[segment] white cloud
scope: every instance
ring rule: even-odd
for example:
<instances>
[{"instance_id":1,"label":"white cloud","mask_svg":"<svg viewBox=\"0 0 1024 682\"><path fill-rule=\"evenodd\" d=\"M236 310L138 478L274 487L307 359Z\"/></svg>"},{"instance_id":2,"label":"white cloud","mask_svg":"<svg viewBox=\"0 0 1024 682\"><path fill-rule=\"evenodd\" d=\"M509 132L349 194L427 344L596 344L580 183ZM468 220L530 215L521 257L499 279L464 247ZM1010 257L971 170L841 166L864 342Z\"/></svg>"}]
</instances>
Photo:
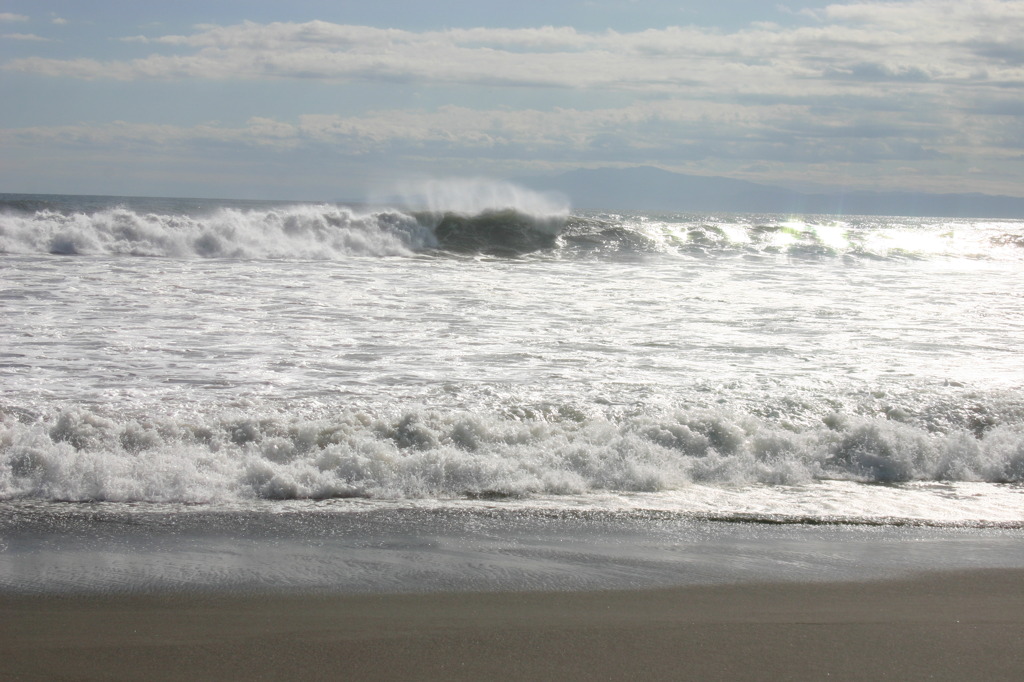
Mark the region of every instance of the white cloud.
<instances>
[{"instance_id":1,"label":"white cloud","mask_svg":"<svg viewBox=\"0 0 1024 682\"><path fill-rule=\"evenodd\" d=\"M151 79L311 78L338 81L364 80L473 85L503 85L661 92L699 89L697 94L730 92L823 93L836 86L849 91L859 82L915 74L925 88L928 81L956 84L1024 84L1024 66L1017 60L997 60L984 51L1004 44L1011 51L1024 31L1024 3L1020 0L916 0L911 2L834 5L818 11L815 25L788 27L762 23L730 34L696 27L674 27L626 33L586 33L567 27L457 29L419 32L322 22L258 24L251 22L228 26L201 25L191 35L138 36L124 40L161 47L161 52L130 61L63 60L32 58L10 61L3 68L44 75L128 80Z\"/></svg>"},{"instance_id":2,"label":"white cloud","mask_svg":"<svg viewBox=\"0 0 1024 682\"><path fill-rule=\"evenodd\" d=\"M22 15L11 13L0 13L0 22L24 22L29 20L29 17Z\"/></svg>"},{"instance_id":3,"label":"white cloud","mask_svg":"<svg viewBox=\"0 0 1024 682\"><path fill-rule=\"evenodd\" d=\"M659 100L606 109L507 110L445 106L430 110L377 110L354 116L308 114L287 121L257 116L236 127L217 123L186 126L125 122L34 127L0 130L0 145L11 158L59 157L85 159L118 155L130 159L190 159L197 169L225 162L258 166L292 163L296 169L322 159L344 159L345 167L371 172L385 162L394 168L516 174L583 166L654 164L690 172L738 175L763 182L810 181L874 188L883 179L892 188L1019 194L1019 145L1008 144L1000 135L1013 135L1006 117L991 116L999 125L987 127L958 113L938 112L932 126L918 127L896 110L850 121L842 111L830 116L805 105L763 105L738 108L727 104ZM962 169L973 166L987 171L966 176Z\"/></svg>"},{"instance_id":4,"label":"white cloud","mask_svg":"<svg viewBox=\"0 0 1024 682\"><path fill-rule=\"evenodd\" d=\"M6 34L0 35L0 38L11 40L31 42L51 42L53 40L33 34L28 34L16 33L14 34Z\"/></svg>"},{"instance_id":5,"label":"white cloud","mask_svg":"<svg viewBox=\"0 0 1024 682\"><path fill-rule=\"evenodd\" d=\"M971 144L977 152L997 143L998 128L988 137L978 132L971 140L946 140L929 128L918 130L898 112L876 112L873 117L851 122L843 115L829 116L802 105L751 105L740 108L726 104L662 100L596 110L562 108L546 111L536 110L482 109L454 106L426 109L370 111L358 116L306 114L290 122L255 116L240 127L205 124L193 127L117 122L112 124L35 127L0 131L0 139L11 145L56 144L68 146L177 147L214 143L231 146L276 149L335 149L350 155L385 153L393 157L428 152L439 157L646 159L699 158L709 155L749 160L770 158L824 161L933 158L943 155L943 144ZM960 118L943 122L942 131L962 122Z\"/></svg>"},{"instance_id":6,"label":"white cloud","mask_svg":"<svg viewBox=\"0 0 1024 682\"><path fill-rule=\"evenodd\" d=\"M771 168L767 173L841 174L859 166L877 180L883 169L916 168L923 184L932 168L983 168L1009 185L1021 182L1013 163L1021 155L1024 79L1024 0L909 0L901 2L855 2L793 13L795 25L758 24L730 32L691 26L628 32L583 32L570 27L490 28L413 31L321 22L198 26L189 34L136 36L121 41L140 58L104 61L85 53L73 59L21 58L1 65L6 70L53 77L120 80L298 80L324 83L323 92L364 92L336 86L350 82L395 83L419 94L437 86L423 101L457 101L468 106L423 106L413 109L384 108L346 116L308 110L297 100L288 114L255 117L236 125L175 126L140 123L87 124L0 130L0 142L16 147L157 149L177 153L269 154L322 149L344 158L439 159L544 164L658 163L716 168ZM539 106L519 108L523 94Z\"/></svg>"}]
</instances>

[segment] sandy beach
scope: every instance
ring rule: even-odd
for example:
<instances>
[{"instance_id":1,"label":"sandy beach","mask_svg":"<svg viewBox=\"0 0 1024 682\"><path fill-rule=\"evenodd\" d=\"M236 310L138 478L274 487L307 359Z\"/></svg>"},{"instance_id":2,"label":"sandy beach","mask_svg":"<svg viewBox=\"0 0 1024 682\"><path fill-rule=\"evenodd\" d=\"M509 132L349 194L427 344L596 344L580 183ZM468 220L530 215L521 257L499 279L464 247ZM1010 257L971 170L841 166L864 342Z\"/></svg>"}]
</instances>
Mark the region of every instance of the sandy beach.
<instances>
[{"instance_id":1,"label":"sandy beach","mask_svg":"<svg viewBox=\"0 0 1024 682\"><path fill-rule=\"evenodd\" d=\"M747 584L630 591L534 593L440 593L417 595L177 595L90 597L0 597L0 651L6 679L641 679L748 680L787 679L1011 680L1024 675L1024 570L986 570L924 574L896 580L868 582Z\"/></svg>"}]
</instances>

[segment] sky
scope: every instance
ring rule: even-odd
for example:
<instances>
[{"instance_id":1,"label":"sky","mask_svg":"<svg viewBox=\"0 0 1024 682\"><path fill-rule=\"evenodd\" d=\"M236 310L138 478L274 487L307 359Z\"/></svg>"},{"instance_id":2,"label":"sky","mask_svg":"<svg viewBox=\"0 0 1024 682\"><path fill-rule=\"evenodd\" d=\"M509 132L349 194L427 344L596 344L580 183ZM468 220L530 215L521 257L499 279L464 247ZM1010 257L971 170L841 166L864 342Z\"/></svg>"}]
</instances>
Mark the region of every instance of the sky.
<instances>
[{"instance_id":1,"label":"sky","mask_svg":"<svg viewBox=\"0 0 1024 682\"><path fill-rule=\"evenodd\" d=\"M783 1L521 0L515 3L460 0L220 0L89 0L0 0L0 192L96 194L359 201L400 180L449 177L526 178L583 168L653 166L676 172L737 178L803 190L902 190L1024 195L1024 0Z\"/></svg>"}]
</instances>

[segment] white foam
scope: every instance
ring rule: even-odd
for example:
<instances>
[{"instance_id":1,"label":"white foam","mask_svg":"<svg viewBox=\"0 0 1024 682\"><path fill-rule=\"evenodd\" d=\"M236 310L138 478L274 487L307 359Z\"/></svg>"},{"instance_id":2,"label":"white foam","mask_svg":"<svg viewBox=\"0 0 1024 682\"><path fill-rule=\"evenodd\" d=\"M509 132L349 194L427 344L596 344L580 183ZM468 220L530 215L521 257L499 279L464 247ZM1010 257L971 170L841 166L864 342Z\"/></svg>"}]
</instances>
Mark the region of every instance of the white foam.
<instances>
[{"instance_id":1,"label":"white foam","mask_svg":"<svg viewBox=\"0 0 1024 682\"><path fill-rule=\"evenodd\" d=\"M126 418L79 409L67 409L32 421L8 411L0 421L0 499L87 500L171 502L227 502L251 499L316 499L342 497L389 499L449 499L469 496L512 496L652 493L674 491L686 497L695 485L729 491L748 485L779 489L830 480L858 482L1024 482L1024 427L995 426L979 437L960 430L941 435L882 418L849 417L795 431L750 417L715 411L676 411L617 419L553 414L523 419L488 413L419 410L385 413L346 410L315 419L283 414L248 415L234 414ZM831 515L835 497L801 508L801 513Z\"/></svg>"},{"instance_id":2,"label":"white foam","mask_svg":"<svg viewBox=\"0 0 1024 682\"><path fill-rule=\"evenodd\" d=\"M123 206L88 212L37 211L0 213L0 253L108 254L175 257L339 259L355 256L406 256L439 246L433 230L447 212L467 216L512 211L526 218L531 229L557 236L564 230L571 208L564 196L530 190L510 183L472 178L407 181L372 198L375 204L401 207L362 212L345 206L301 204L268 208L223 208L202 214L148 212ZM639 244L656 253L688 255L701 250L723 253L746 252L788 254L804 253L863 256L886 259L956 260L967 263L988 260L1020 262L1024 257L1020 221L933 224L917 219L883 218L854 218L828 223L787 220L758 224L744 219L714 222L712 227L697 217L678 216L668 221L634 217L615 217L617 225L640 239L627 241L632 251ZM606 254L603 231L582 243L600 246ZM602 220L597 224L602 231L609 225Z\"/></svg>"},{"instance_id":3,"label":"white foam","mask_svg":"<svg viewBox=\"0 0 1024 682\"><path fill-rule=\"evenodd\" d=\"M436 245L433 233L412 216L398 211L360 213L350 208L324 205L295 205L268 209L225 208L200 216L141 213L125 207L112 208L90 213L63 213L46 210L30 214L8 214L0 216L0 251L10 253L111 254L178 257L335 259L350 256L381 256L408 255Z\"/></svg>"}]
</instances>

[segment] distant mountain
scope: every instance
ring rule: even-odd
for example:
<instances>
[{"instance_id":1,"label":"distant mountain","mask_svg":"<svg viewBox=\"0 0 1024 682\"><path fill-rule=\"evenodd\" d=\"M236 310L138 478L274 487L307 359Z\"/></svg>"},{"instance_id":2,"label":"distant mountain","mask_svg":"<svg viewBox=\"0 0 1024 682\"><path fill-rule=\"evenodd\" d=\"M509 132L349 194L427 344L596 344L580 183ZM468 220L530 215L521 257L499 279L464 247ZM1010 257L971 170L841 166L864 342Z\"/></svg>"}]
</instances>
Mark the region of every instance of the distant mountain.
<instances>
[{"instance_id":1,"label":"distant mountain","mask_svg":"<svg viewBox=\"0 0 1024 682\"><path fill-rule=\"evenodd\" d=\"M515 182L537 190L561 192L569 197L574 207L586 209L700 212L840 214L1000 218L1024 218L1024 198L978 194L932 194L920 192L874 192L866 191L819 193L805 193L736 179L679 174L652 167L575 169L553 177L519 179Z\"/></svg>"}]
</instances>

